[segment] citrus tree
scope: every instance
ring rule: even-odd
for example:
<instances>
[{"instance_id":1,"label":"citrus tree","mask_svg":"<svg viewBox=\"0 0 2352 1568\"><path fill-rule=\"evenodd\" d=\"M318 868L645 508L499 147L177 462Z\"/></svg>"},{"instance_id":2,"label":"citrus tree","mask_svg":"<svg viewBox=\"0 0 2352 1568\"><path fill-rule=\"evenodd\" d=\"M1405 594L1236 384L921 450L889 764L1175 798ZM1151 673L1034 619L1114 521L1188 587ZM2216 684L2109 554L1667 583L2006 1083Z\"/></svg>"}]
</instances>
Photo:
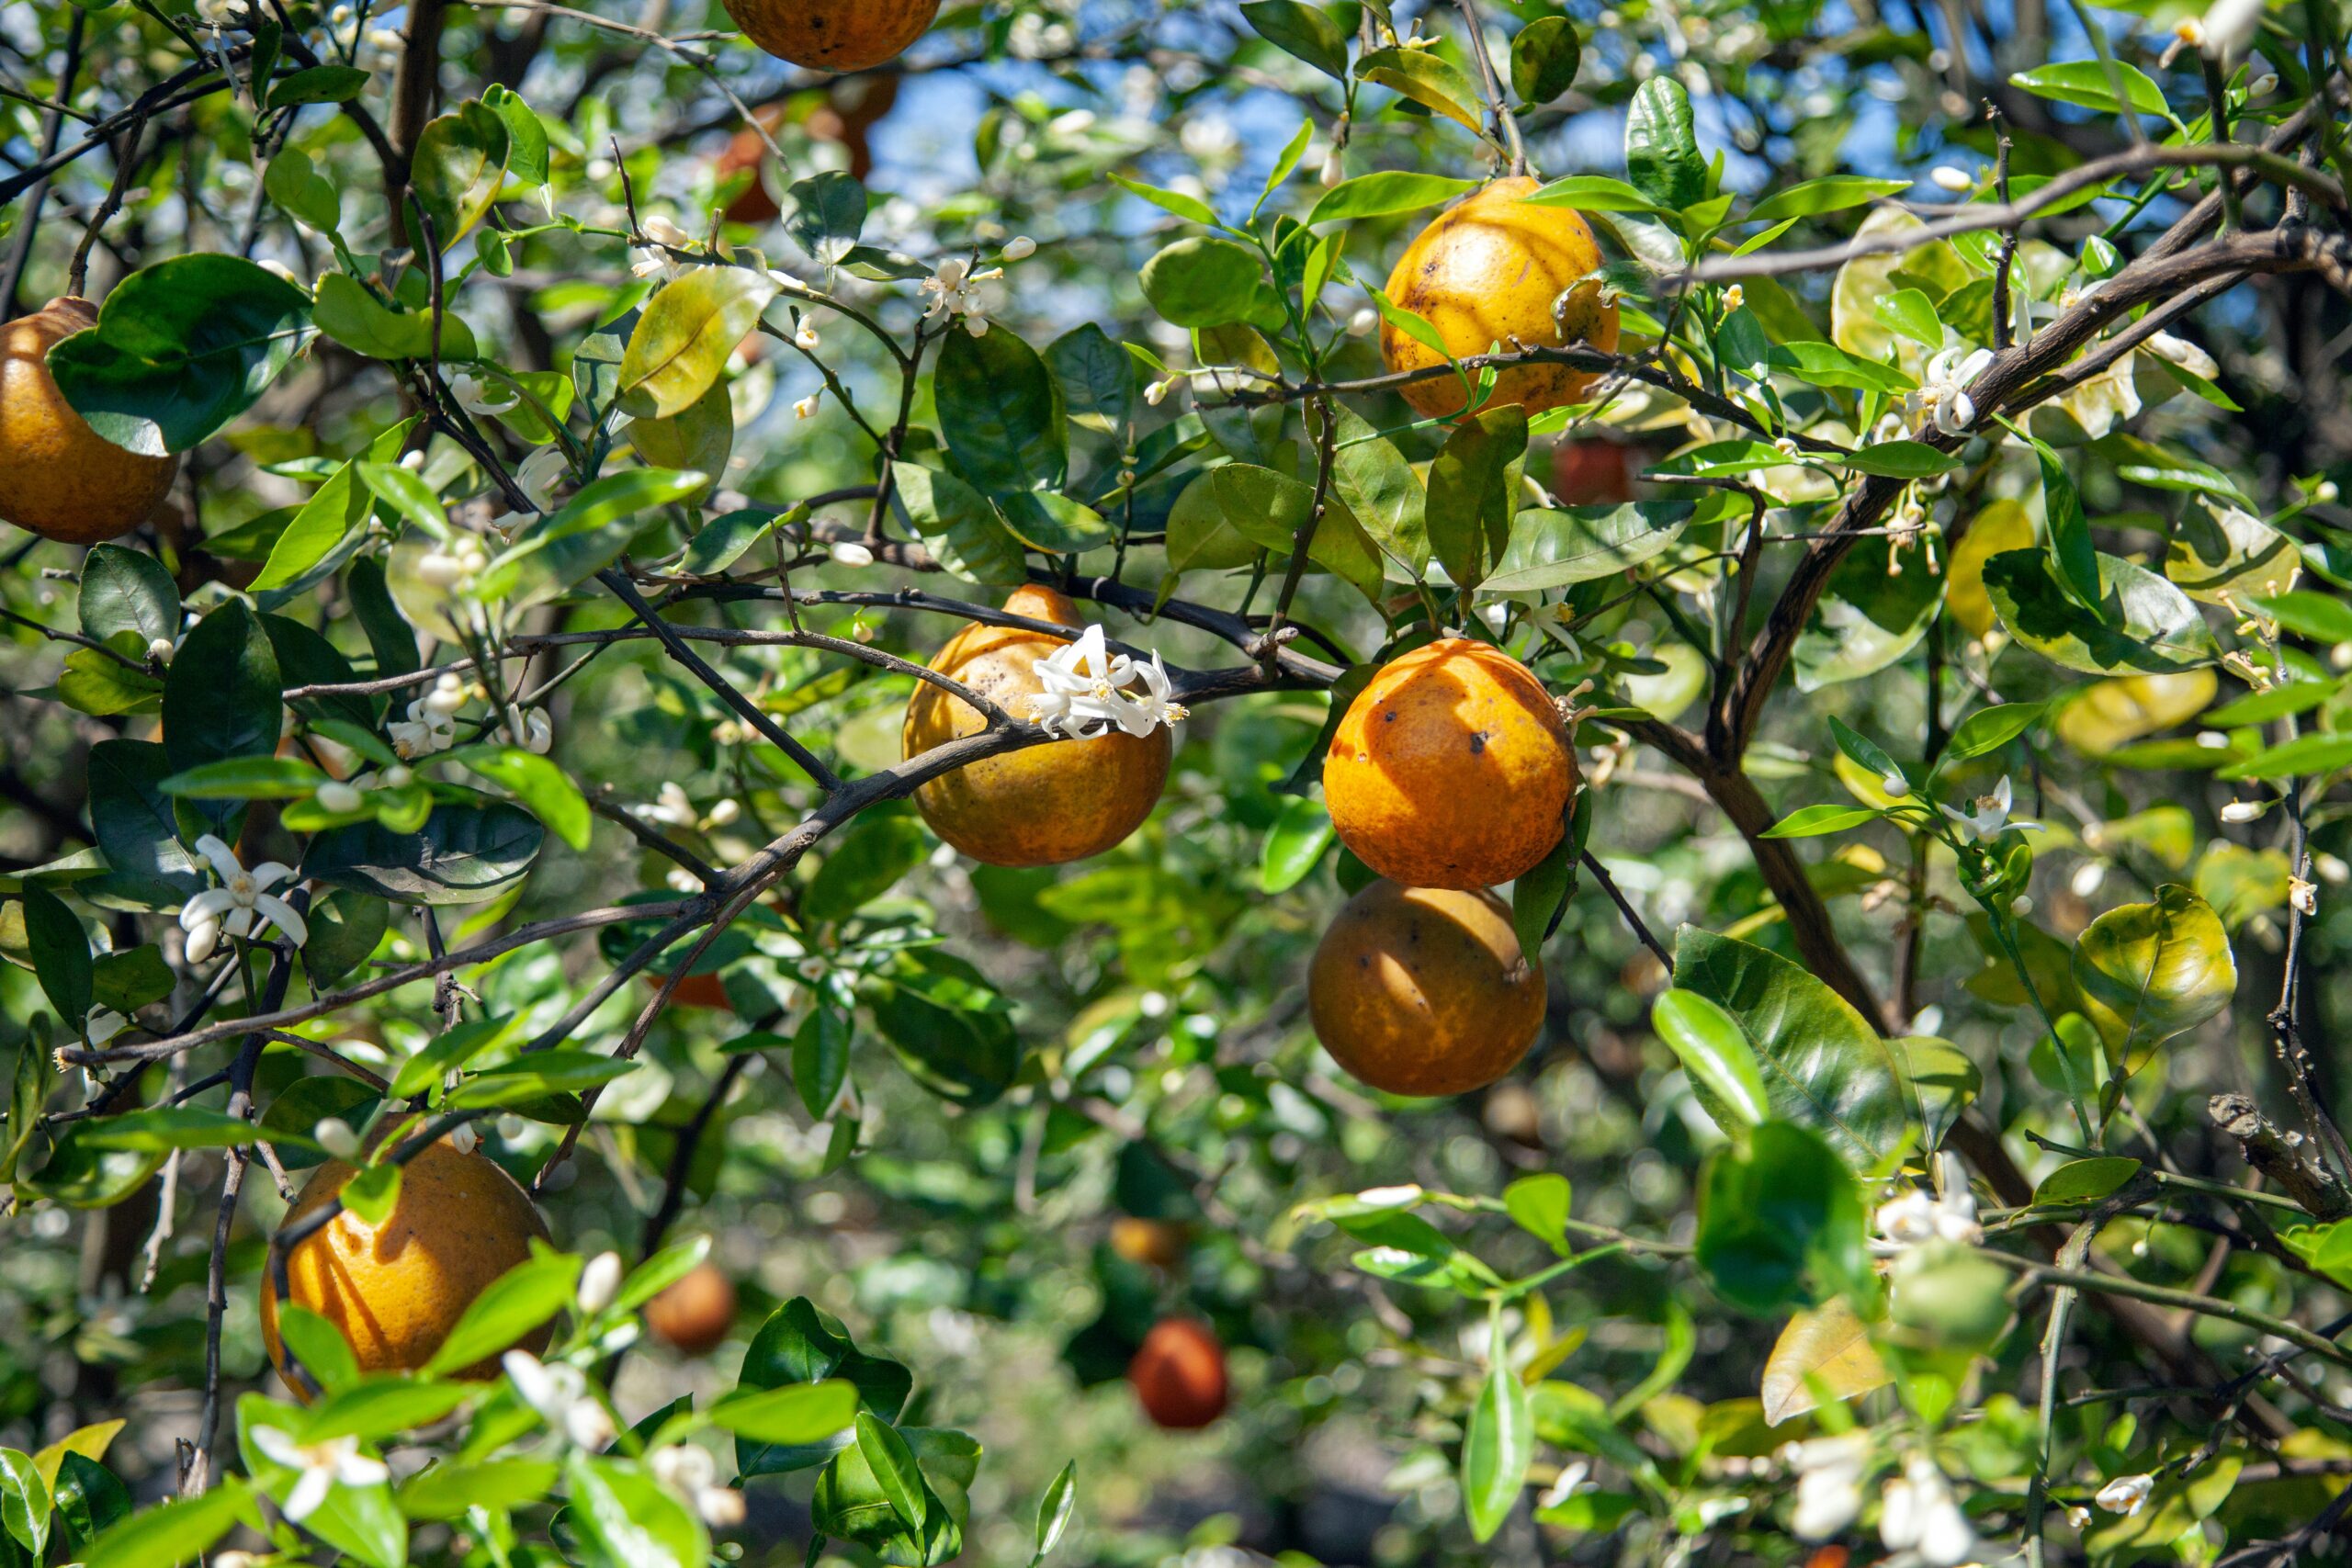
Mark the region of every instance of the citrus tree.
<instances>
[{"instance_id":1,"label":"citrus tree","mask_svg":"<svg viewBox=\"0 0 2352 1568\"><path fill-rule=\"evenodd\" d=\"M241 1562L699 1568L708 1562L1187 1562L2268 1563L2326 1551L2352 1507L2352 1154L2340 1129L2352 647L2346 21L2330 0L2119 5L940 0L39 0L0 7L0 1568Z\"/></svg>"}]
</instances>

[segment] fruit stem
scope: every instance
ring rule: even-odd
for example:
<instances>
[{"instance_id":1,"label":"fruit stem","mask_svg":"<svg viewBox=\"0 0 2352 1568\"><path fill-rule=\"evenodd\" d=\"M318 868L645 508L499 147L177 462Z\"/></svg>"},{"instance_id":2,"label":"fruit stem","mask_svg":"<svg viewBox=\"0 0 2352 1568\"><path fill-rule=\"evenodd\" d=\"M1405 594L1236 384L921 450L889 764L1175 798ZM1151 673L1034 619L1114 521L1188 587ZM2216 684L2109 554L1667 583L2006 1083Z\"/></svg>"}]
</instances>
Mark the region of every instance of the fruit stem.
<instances>
[{"instance_id":1,"label":"fruit stem","mask_svg":"<svg viewBox=\"0 0 2352 1568\"><path fill-rule=\"evenodd\" d=\"M1483 21L1476 0L1455 0L1470 32L1471 51L1476 61L1493 119L1507 143L1510 176L1519 177L1528 175L1528 161L1521 135L1487 49Z\"/></svg>"}]
</instances>

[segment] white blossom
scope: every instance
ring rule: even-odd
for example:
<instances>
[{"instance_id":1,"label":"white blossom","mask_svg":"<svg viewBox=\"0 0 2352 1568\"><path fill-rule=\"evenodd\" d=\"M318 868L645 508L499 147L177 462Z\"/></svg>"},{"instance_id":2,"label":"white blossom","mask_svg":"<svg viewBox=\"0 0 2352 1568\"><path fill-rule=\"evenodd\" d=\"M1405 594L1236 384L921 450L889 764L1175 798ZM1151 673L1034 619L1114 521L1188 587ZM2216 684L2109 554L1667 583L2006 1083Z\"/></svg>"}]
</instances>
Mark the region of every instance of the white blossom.
<instances>
[{"instance_id":1,"label":"white blossom","mask_svg":"<svg viewBox=\"0 0 2352 1568\"><path fill-rule=\"evenodd\" d=\"M804 318L795 334L794 341L797 346L807 352L815 353L821 345L821 340L814 325Z\"/></svg>"},{"instance_id":2,"label":"white blossom","mask_svg":"<svg viewBox=\"0 0 2352 1568\"><path fill-rule=\"evenodd\" d=\"M1903 1476L1888 1481L1882 1494L1881 1540L1892 1551L1913 1550L1928 1568L1957 1568L1975 1556L1979 1542L1947 1481L1932 1461L1921 1454L1907 1459Z\"/></svg>"},{"instance_id":3,"label":"white blossom","mask_svg":"<svg viewBox=\"0 0 2352 1568\"><path fill-rule=\"evenodd\" d=\"M2201 18L2185 19L2176 27L2176 36L2217 62L2231 62L2243 54L2259 30L2266 7L2265 0L2215 0Z\"/></svg>"},{"instance_id":4,"label":"white blossom","mask_svg":"<svg viewBox=\"0 0 2352 1568\"><path fill-rule=\"evenodd\" d=\"M577 1303L582 1314L592 1316L602 1312L613 1303L621 1282L623 1269L622 1260L616 1252L608 1250L599 1254L584 1265L577 1289Z\"/></svg>"},{"instance_id":5,"label":"white blossom","mask_svg":"<svg viewBox=\"0 0 2352 1568\"><path fill-rule=\"evenodd\" d=\"M390 1472L383 1461L362 1453L357 1436L344 1436L304 1446L282 1428L256 1424L250 1431L255 1449L270 1461L300 1472L299 1479L279 1506L288 1521L300 1524L324 1504L334 1486L371 1487L387 1483Z\"/></svg>"},{"instance_id":6,"label":"white blossom","mask_svg":"<svg viewBox=\"0 0 2352 1568\"><path fill-rule=\"evenodd\" d=\"M2014 800L2013 787L2010 778L2005 774L1992 792L1975 798L1973 810L1964 812L1949 806L1938 807L1957 827L1963 840L1975 843L1989 843L2008 830L2040 830L2042 825L2028 819L2010 819Z\"/></svg>"},{"instance_id":7,"label":"white blossom","mask_svg":"<svg viewBox=\"0 0 2352 1568\"><path fill-rule=\"evenodd\" d=\"M655 804L630 807L631 812L643 822L692 828L698 821L698 816L687 793L676 782L666 782L661 785Z\"/></svg>"},{"instance_id":8,"label":"white blossom","mask_svg":"<svg viewBox=\"0 0 2352 1568\"><path fill-rule=\"evenodd\" d=\"M525 749L537 755L548 755L552 748L552 725L550 717L544 708L533 708L525 715L521 742Z\"/></svg>"},{"instance_id":9,"label":"white blossom","mask_svg":"<svg viewBox=\"0 0 2352 1568\"><path fill-rule=\"evenodd\" d=\"M975 272L967 259L952 255L938 262L933 276L922 281L922 289L929 301L923 318L928 321L962 317L966 329L975 336L986 335L987 326L980 285L1003 276L1001 267Z\"/></svg>"},{"instance_id":10,"label":"white blossom","mask_svg":"<svg viewBox=\"0 0 2352 1568\"><path fill-rule=\"evenodd\" d=\"M654 215L643 220L642 231L646 237L661 246L672 249L692 249L695 243L693 236L672 220L662 215Z\"/></svg>"},{"instance_id":11,"label":"white blossom","mask_svg":"<svg viewBox=\"0 0 2352 1568\"><path fill-rule=\"evenodd\" d=\"M313 795L314 803L323 811L336 816L358 810L364 802L363 791L354 784L339 780L329 779L319 785Z\"/></svg>"},{"instance_id":12,"label":"white blossom","mask_svg":"<svg viewBox=\"0 0 2352 1568\"><path fill-rule=\"evenodd\" d=\"M1035 254L1037 249L1037 243L1033 238L1024 235L1016 237L1004 246L1001 254L1004 260L1013 262L1024 260Z\"/></svg>"},{"instance_id":13,"label":"white blossom","mask_svg":"<svg viewBox=\"0 0 2352 1568\"><path fill-rule=\"evenodd\" d=\"M876 558L870 547L859 543L844 541L832 545L829 553L834 564L855 568L872 566Z\"/></svg>"},{"instance_id":14,"label":"white blossom","mask_svg":"<svg viewBox=\"0 0 2352 1568\"><path fill-rule=\"evenodd\" d=\"M1943 349L1929 363L1921 387L1905 397L1906 415L1915 420L1924 419L1937 430L1948 435L1962 434L1974 423L1978 411L1966 389L1992 361L1993 353L1984 348L1965 353L1958 346Z\"/></svg>"},{"instance_id":15,"label":"white blossom","mask_svg":"<svg viewBox=\"0 0 2352 1568\"><path fill-rule=\"evenodd\" d=\"M479 536L469 533L458 533L454 538L418 557L413 569L415 577L428 587L460 592L465 591L488 563L488 552Z\"/></svg>"},{"instance_id":16,"label":"white blossom","mask_svg":"<svg viewBox=\"0 0 2352 1568\"><path fill-rule=\"evenodd\" d=\"M1823 1541L1841 1532L1858 1517L1863 1501L1860 1484L1871 1461L1871 1441L1866 1434L1855 1432L1785 1444L1777 1456L1798 1473L1791 1529L1801 1540Z\"/></svg>"},{"instance_id":17,"label":"white blossom","mask_svg":"<svg viewBox=\"0 0 2352 1568\"><path fill-rule=\"evenodd\" d=\"M515 408L522 401L519 392L510 386L481 378L469 371L458 371L451 377L448 385L451 395L466 412L478 416L492 416Z\"/></svg>"},{"instance_id":18,"label":"white blossom","mask_svg":"<svg viewBox=\"0 0 2352 1568\"><path fill-rule=\"evenodd\" d=\"M562 1363L546 1364L525 1350L511 1350L503 1357L500 1364L520 1397L551 1427L575 1446L591 1451L602 1449L613 1439L616 1428L609 1410L589 1392L585 1374L576 1367Z\"/></svg>"},{"instance_id":19,"label":"white blossom","mask_svg":"<svg viewBox=\"0 0 2352 1568\"><path fill-rule=\"evenodd\" d=\"M2243 824L2258 820L2267 809L2267 803L2260 801L2233 800L2222 808L2219 814L2222 822L2232 824Z\"/></svg>"},{"instance_id":20,"label":"white blossom","mask_svg":"<svg viewBox=\"0 0 2352 1568\"><path fill-rule=\"evenodd\" d=\"M531 501L538 512L545 513L552 509L554 489L566 478L568 470L564 455L559 447L551 446L537 449L516 468L514 477L516 484Z\"/></svg>"},{"instance_id":21,"label":"white blossom","mask_svg":"<svg viewBox=\"0 0 2352 1568\"><path fill-rule=\"evenodd\" d=\"M648 1457L649 1467L658 1481L693 1504L707 1524L723 1529L741 1523L746 1507L741 1492L718 1484L716 1461L706 1449L689 1443L658 1449Z\"/></svg>"},{"instance_id":22,"label":"white blossom","mask_svg":"<svg viewBox=\"0 0 2352 1568\"><path fill-rule=\"evenodd\" d=\"M159 637L151 640L146 650L148 658L154 662L161 663L167 662L175 651L176 645L170 637Z\"/></svg>"},{"instance_id":23,"label":"white blossom","mask_svg":"<svg viewBox=\"0 0 2352 1568\"><path fill-rule=\"evenodd\" d=\"M1030 716L1046 729L1071 739L1088 739L1108 733L1112 726L1138 737L1189 716L1188 710L1172 701L1173 685L1157 651L1148 664L1109 651L1102 626L1087 627L1077 640L1059 646L1051 656L1035 660L1033 668L1042 688L1029 698ZM1144 688L1139 694L1130 688L1139 681Z\"/></svg>"},{"instance_id":24,"label":"white blossom","mask_svg":"<svg viewBox=\"0 0 2352 1568\"><path fill-rule=\"evenodd\" d=\"M2290 878L2289 899L2293 908L2306 917L2315 917L2317 913L2317 888L2315 884L2300 876Z\"/></svg>"},{"instance_id":25,"label":"white blossom","mask_svg":"<svg viewBox=\"0 0 2352 1568\"><path fill-rule=\"evenodd\" d=\"M1873 1221L1885 1244L1897 1249L1936 1240L1973 1245L1984 1239L1976 1206L1963 1171L1952 1155L1937 1156L1940 1196L1920 1188L1909 1188L1878 1210Z\"/></svg>"},{"instance_id":26,"label":"white blossom","mask_svg":"<svg viewBox=\"0 0 2352 1568\"><path fill-rule=\"evenodd\" d=\"M405 761L414 761L451 748L456 742L456 724L454 714L435 707L430 696L411 702L406 707L407 719L388 724L387 732L398 755Z\"/></svg>"},{"instance_id":27,"label":"white blossom","mask_svg":"<svg viewBox=\"0 0 2352 1568\"><path fill-rule=\"evenodd\" d=\"M792 404L796 420L805 421L815 416L821 405L821 393L812 393Z\"/></svg>"},{"instance_id":28,"label":"white blossom","mask_svg":"<svg viewBox=\"0 0 2352 1568\"><path fill-rule=\"evenodd\" d=\"M2118 1477L2109 1482L2095 1495L2094 1501L2100 1508L2129 1517L2138 1513L2152 1494L2154 1483L2153 1474L2143 1473Z\"/></svg>"},{"instance_id":29,"label":"white blossom","mask_svg":"<svg viewBox=\"0 0 2352 1568\"><path fill-rule=\"evenodd\" d=\"M274 926L299 946L307 942L307 926L303 917L283 899L266 890L295 874L281 863L266 862L248 871L242 865L227 844L215 835L207 834L198 840L196 849L209 861L221 885L190 897L181 913L180 925L188 934L186 955L190 963L202 963L213 953L223 930L235 938L252 938L263 925Z\"/></svg>"}]
</instances>

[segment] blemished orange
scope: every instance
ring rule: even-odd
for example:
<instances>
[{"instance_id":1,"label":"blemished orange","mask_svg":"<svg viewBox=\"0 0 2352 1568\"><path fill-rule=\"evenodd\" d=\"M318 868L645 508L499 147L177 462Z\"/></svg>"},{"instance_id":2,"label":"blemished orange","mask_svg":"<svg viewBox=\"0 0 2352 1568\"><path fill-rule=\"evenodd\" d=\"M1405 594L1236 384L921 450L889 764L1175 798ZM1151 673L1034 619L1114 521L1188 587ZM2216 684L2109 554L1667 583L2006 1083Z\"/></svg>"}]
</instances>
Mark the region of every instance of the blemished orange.
<instances>
[{"instance_id":1,"label":"blemished orange","mask_svg":"<svg viewBox=\"0 0 2352 1568\"><path fill-rule=\"evenodd\" d=\"M868 70L892 60L922 35L937 16L941 0L725 0L726 9L747 38L768 53L794 64L833 73Z\"/></svg>"},{"instance_id":2,"label":"blemished orange","mask_svg":"<svg viewBox=\"0 0 2352 1568\"><path fill-rule=\"evenodd\" d=\"M1214 1331L1205 1324L1191 1318L1167 1318L1154 1325L1130 1364L1127 1376L1146 1414L1163 1429L1193 1430L1207 1427L1224 1414L1230 1399L1226 1354Z\"/></svg>"},{"instance_id":3,"label":"blemished orange","mask_svg":"<svg viewBox=\"0 0 2352 1568\"><path fill-rule=\"evenodd\" d=\"M919 786L914 802L926 823L956 850L987 863L1014 867L1057 864L1094 855L1117 845L1148 817L1165 784L1172 753L1172 735L1164 726L1141 738L1115 730L1089 739L1051 741L972 762ZM1029 718L1028 699L1041 689L1033 666L1069 641L1027 629L972 624L949 642L930 666L994 702L1014 717ZM984 714L941 687L922 682L910 703L902 731L902 754L909 759L987 728ZM1004 603L1007 613L1074 627L1080 624L1077 606L1053 589L1030 586L1016 590Z\"/></svg>"},{"instance_id":4,"label":"blemished orange","mask_svg":"<svg viewBox=\"0 0 2352 1568\"><path fill-rule=\"evenodd\" d=\"M1390 880L1415 887L1481 888L1511 881L1537 865L1560 842L1577 773L1565 722L1554 699L1527 668L1492 645L1450 637L1401 655L1383 667L1352 702L1334 734L1322 773L1326 802L1338 836L1367 866Z\"/></svg>"},{"instance_id":5,"label":"blemished orange","mask_svg":"<svg viewBox=\"0 0 2352 1568\"><path fill-rule=\"evenodd\" d=\"M65 400L48 368L47 355L57 343L96 324L98 310L86 299L64 296L0 329L0 519L51 539L73 545L91 545L119 537L142 524L166 496L179 469L177 457L150 457L132 452L102 438Z\"/></svg>"},{"instance_id":6,"label":"blemished orange","mask_svg":"<svg viewBox=\"0 0 2352 1568\"><path fill-rule=\"evenodd\" d=\"M724 1343L733 1326L738 1297L730 1279L715 1265L705 1261L651 1299L643 1309L647 1325L657 1337L686 1356L702 1356Z\"/></svg>"},{"instance_id":7,"label":"blemished orange","mask_svg":"<svg viewBox=\"0 0 2352 1568\"><path fill-rule=\"evenodd\" d=\"M363 1373L411 1371L429 1361L469 1306L497 1278L529 1258L531 1241L548 1239L548 1230L526 1192L493 1161L480 1153L462 1153L443 1139L406 1162L395 1207L381 1226L371 1226L347 1210L297 1245L287 1260L291 1300L334 1323L349 1343ZM331 1160L315 1170L285 1217L289 1225L328 1202L356 1173L351 1165ZM287 1366L278 1336L276 1284L264 1270L260 1325L270 1359L283 1373ZM478 1380L497 1375L497 1359L492 1356L457 1374ZM543 1325L520 1343L536 1354L548 1345L552 1325Z\"/></svg>"},{"instance_id":8,"label":"blemished orange","mask_svg":"<svg viewBox=\"0 0 2352 1568\"><path fill-rule=\"evenodd\" d=\"M1383 880L1358 892L1327 931L1310 964L1309 1012L1317 1036L1344 1071L1372 1088L1398 1095L1442 1096L1471 1092L1501 1079L1524 1057L1544 1020L1546 993L1544 971L1522 955L1509 910L1492 892L1404 887Z\"/></svg>"},{"instance_id":9,"label":"blemished orange","mask_svg":"<svg viewBox=\"0 0 2352 1568\"><path fill-rule=\"evenodd\" d=\"M1539 186L1535 179L1517 176L1494 181L1436 219L1408 246L1388 279L1387 293L1393 303L1430 321L1454 359L1515 349L1584 344L1604 352L1614 352L1619 339L1618 307L1605 300L1596 272L1603 263L1589 222L1570 209L1527 205L1521 198ZM1594 376L1557 363L1511 367L1499 374L1491 404L1521 404L1529 414L1581 401ZM1408 403L1425 417L1451 417L1466 406L1461 378L1448 373L1408 383L1398 389ZM1404 372L1444 364L1443 356L1384 320L1380 345L1389 371Z\"/></svg>"}]
</instances>

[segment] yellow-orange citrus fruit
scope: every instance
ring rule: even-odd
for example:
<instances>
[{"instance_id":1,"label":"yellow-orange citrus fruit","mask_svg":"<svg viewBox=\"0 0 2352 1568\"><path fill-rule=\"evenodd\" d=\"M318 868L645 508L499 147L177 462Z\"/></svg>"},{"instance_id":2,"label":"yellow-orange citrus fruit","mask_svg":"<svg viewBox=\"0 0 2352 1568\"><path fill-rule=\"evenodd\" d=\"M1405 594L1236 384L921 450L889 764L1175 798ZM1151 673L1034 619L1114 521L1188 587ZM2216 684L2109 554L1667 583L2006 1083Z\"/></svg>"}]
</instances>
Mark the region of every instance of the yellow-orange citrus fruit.
<instances>
[{"instance_id":1,"label":"yellow-orange citrus fruit","mask_svg":"<svg viewBox=\"0 0 2352 1568\"><path fill-rule=\"evenodd\" d=\"M494 1162L480 1153L461 1153L445 1140L429 1146L404 1164L396 1204L381 1226L371 1226L346 1210L295 1247L287 1262L292 1301L322 1315L343 1333L364 1372L413 1371L430 1360L471 1302L498 1277L528 1258L531 1240L548 1238L548 1231L526 1192ZM353 1166L332 1160L318 1168L287 1213L290 1224L328 1202L355 1174ZM264 1272L260 1323L269 1357L283 1373L286 1364L277 1331L278 1302L274 1281ZM496 1375L497 1360L491 1357L458 1375L475 1379ZM551 1330L545 1325L521 1343L535 1353L545 1348Z\"/></svg>"},{"instance_id":2,"label":"yellow-orange citrus fruit","mask_svg":"<svg viewBox=\"0 0 2352 1568\"><path fill-rule=\"evenodd\" d=\"M833 73L866 70L893 59L922 35L936 17L941 0L725 0L727 11L745 35L763 51L792 63Z\"/></svg>"},{"instance_id":3,"label":"yellow-orange citrus fruit","mask_svg":"<svg viewBox=\"0 0 2352 1568\"><path fill-rule=\"evenodd\" d=\"M1358 893L1328 930L1311 963L1309 1012L1318 1039L1341 1067L1369 1087L1399 1095L1437 1096L1465 1093L1496 1082L1522 1059L1544 1021L1546 987L1542 969L1523 957L1508 908L1491 892L1403 887L1384 880Z\"/></svg>"},{"instance_id":4,"label":"yellow-orange citrus fruit","mask_svg":"<svg viewBox=\"0 0 2352 1568\"><path fill-rule=\"evenodd\" d=\"M1394 303L1428 320L1457 360L1500 350L1584 344L1612 353L1619 338L1618 308L1603 299L1600 279L1589 277L1602 263L1592 231L1585 218L1567 209L1527 205L1520 199L1538 186L1533 178L1519 176L1494 181L1434 220L1408 247L1390 276L1386 291ZM1491 400L1495 405L1521 404L1530 414L1580 401L1594 377L1564 365L1533 364L1503 370ZM1442 417L1460 412L1466 402L1458 376L1429 376L1399 389L1406 400L1425 417ZM1385 365L1394 373L1444 364L1435 351L1384 321L1380 340Z\"/></svg>"},{"instance_id":5,"label":"yellow-orange citrus fruit","mask_svg":"<svg viewBox=\"0 0 2352 1568\"><path fill-rule=\"evenodd\" d=\"M96 544L126 534L147 519L165 497L178 470L178 458L138 455L104 439L67 403L47 367L47 354L55 344L95 324L98 311L89 301L66 296L0 329L0 519L51 539L76 545Z\"/></svg>"},{"instance_id":6,"label":"yellow-orange citrus fruit","mask_svg":"<svg viewBox=\"0 0 2352 1568\"><path fill-rule=\"evenodd\" d=\"M1526 667L1489 644L1450 637L1404 654L1384 666L1351 703L1334 735L1322 773L1327 805L1338 836L1367 866L1393 881L1418 887L1478 888L1511 881L1540 863L1560 840L1577 772L1564 721L1552 697Z\"/></svg>"},{"instance_id":7,"label":"yellow-orange citrus fruit","mask_svg":"<svg viewBox=\"0 0 2352 1568\"><path fill-rule=\"evenodd\" d=\"M723 1343L733 1327L738 1296L729 1278L714 1264L705 1261L648 1302L643 1312L649 1328L659 1338L686 1356L701 1356Z\"/></svg>"},{"instance_id":8,"label":"yellow-orange citrus fruit","mask_svg":"<svg viewBox=\"0 0 2352 1568\"><path fill-rule=\"evenodd\" d=\"M1113 1252L1128 1261L1172 1271L1182 1264L1189 1246L1185 1227L1170 1222L1123 1215L1114 1221L1109 1238Z\"/></svg>"},{"instance_id":9,"label":"yellow-orange citrus fruit","mask_svg":"<svg viewBox=\"0 0 2352 1568\"><path fill-rule=\"evenodd\" d=\"M1215 1334L1206 1325L1190 1318L1169 1318L1155 1324L1129 1365L1128 1377L1147 1415L1163 1429L1190 1430L1204 1427L1217 1419L1228 1406L1229 1390L1225 1352Z\"/></svg>"},{"instance_id":10,"label":"yellow-orange citrus fruit","mask_svg":"<svg viewBox=\"0 0 2352 1568\"><path fill-rule=\"evenodd\" d=\"M1171 734L1164 726L1141 738L1118 731L1083 740L1050 742L978 761L921 785L914 796L919 811L934 831L960 852L984 863L1010 867L1057 864L1096 854L1119 843L1149 816L1165 783L1172 750ZM1029 698L1041 689L1033 666L1068 641L1026 629L974 624L953 638L931 665L1019 718L1030 717ZM902 731L903 754L910 758L986 728L985 716L957 696L924 682L910 699ZM1003 605L1007 613L1076 627L1080 618L1074 603L1056 590L1032 586L1015 590Z\"/></svg>"}]
</instances>

